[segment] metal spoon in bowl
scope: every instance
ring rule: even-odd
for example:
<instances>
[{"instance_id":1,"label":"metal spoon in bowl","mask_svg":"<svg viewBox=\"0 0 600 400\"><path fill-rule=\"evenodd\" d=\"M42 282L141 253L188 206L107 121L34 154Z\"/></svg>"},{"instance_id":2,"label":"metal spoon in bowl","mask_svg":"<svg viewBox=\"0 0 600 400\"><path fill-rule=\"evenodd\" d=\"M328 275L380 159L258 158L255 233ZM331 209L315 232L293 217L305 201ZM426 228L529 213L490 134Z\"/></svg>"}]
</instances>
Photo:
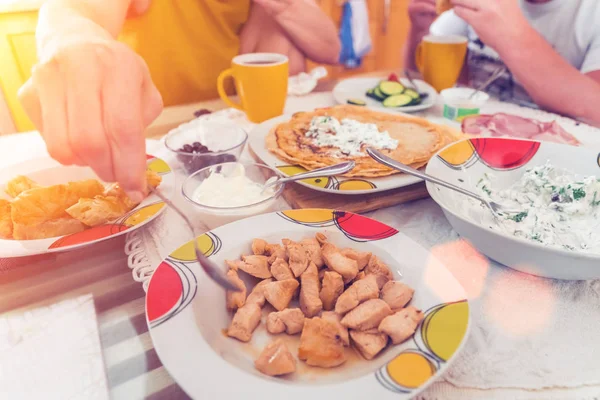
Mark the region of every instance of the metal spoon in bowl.
<instances>
[{"instance_id":1,"label":"metal spoon in bowl","mask_svg":"<svg viewBox=\"0 0 600 400\"><path fill-rule=\"evenodd\" d=\"M262 190L264 192L269 187L290 182L307 179L334 176L346 173L352 170L355 166L355 161L348 161L334 165L291 176L286 178L272 177L265 183Z\"/></svg>"},{"instance_id":2,"label":"metal spoon in bowl","mask_svg":"<svg viewBox=\"0 0 600 400\"><path fill-rule=\"evenodd\" d=\"M182 211L163 194L158 188L150 189L150 192L156 194L164 203L181 216L192 233L194 245L195 254L198 262L202 268L212 280L220 286L227 290L237 292L241 290L231 282L229 280L223 271L212 261L205 256L199 248L197 241L197 234L192 224L183 211Z\"/></svg>"},{"instance_id":3,"label":"metal spoon in bowl","mask_svg":"<svg viewBox=\"0 0 600 400\"><path fill-rule=\"evenodd\" d=\"M376 150L371 148L367 148L367 153L378 162L389 167L403 172L422 179L442 186L478 200L489 208L494 216L498 217L504 213L509 214L520 213L520 210L514 210L493 201L484 198L470 191L417 170L411 167L396 161Z\"/></svg>"}]
</instances>

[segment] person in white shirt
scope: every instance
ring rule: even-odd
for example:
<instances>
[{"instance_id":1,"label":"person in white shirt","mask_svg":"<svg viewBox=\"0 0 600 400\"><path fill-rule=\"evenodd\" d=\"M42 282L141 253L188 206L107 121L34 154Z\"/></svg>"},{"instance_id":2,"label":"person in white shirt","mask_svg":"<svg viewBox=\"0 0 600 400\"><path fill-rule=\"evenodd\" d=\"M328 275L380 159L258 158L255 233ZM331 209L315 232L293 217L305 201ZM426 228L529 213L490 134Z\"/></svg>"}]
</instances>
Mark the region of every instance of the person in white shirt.
<instances>
[{"instance_id":1,"label":"person in white shirt","mask_svg":"<svg viewBox=\"0 0 600 400\"><path fill-rule=\"evenodd\" d=\"M414 55L416 47L425 34L443 35L458 34L469 38L469 53L467 63L470 85L476 86L488 78L499 66L506 65L507 71L487 90L502 100L527 105L535 104L542 108L588 121L600 125L600 0L450 0L455 9L444 13L438 18L435 11L435 0L411 0L409 11L412 23L405 55L407 66L414 68Z\"/></svg>"}]
</instances>

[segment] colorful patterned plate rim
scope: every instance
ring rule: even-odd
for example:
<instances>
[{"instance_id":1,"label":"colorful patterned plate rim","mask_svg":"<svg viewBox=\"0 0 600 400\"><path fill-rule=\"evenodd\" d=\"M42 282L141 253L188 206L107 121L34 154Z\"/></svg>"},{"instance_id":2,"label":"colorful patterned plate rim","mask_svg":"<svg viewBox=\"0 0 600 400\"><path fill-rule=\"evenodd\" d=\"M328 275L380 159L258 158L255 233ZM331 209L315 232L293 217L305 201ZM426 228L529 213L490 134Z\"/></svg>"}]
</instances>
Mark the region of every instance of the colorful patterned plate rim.
<instances>
[{"instance_id":1,"label":"colorful patterned plate rim","mask_svg":"<svg viewBox=\"0 0 600 400\"><path fill-rule=\"evenodd\" d=\"M485 172L493 173L502 180L513 183L519 178L528 166L541 165L550 160L555 166L574 171L579 174L600 176L600 154L598 150L550 142L542 142L525 139L497 137L499 138L481 138L465 139L448 145L434 156L426 169L427 173L471 190ZM581 259L600 260L600 255L596 254L575 252L546 246L523 238L508 235L484 225L477 225L482 229L504 238L509 241L548 252ZM455 193L437 189L436 185L428 183L427 188L433 200L455 217L469 224L478 224L478 222L466 216L447 195Z\"/></svg>"},{"instance_id":2,"label":"colorful patterned plate rim","mask_svg":"<svg viewBox=\"0 0 600 400\"><path fill-rule=\"evenodd\" d=\"M356 178L334 177L318 178L300 181L299 183L308 188L323 192L336 194L349 195L354 195L374 193L409 186L421 181L419 178L404 174L392 175L394 176L375 178ZM276 168L287 176L292 176L306 171L306 169L297 165L293 165L281 160L274 155L266 148L265 140L270 130L275 126L279 124L290 120L291 115L284 115L264 122L256 126L250 135L249 144L252 150L264 163L273 168Z\"/></svg>"},{"instance_id":3,"label":"colorful patterned plate rim","mask_svg":"<svg viewBox=\"0 0 600 400\"><path fill-rule=\"evenodd\" d=\"M71 250L121 235L138 228L151 221L163 211L164 203L155 195L150 195L135 208L119 219L110 223L94 227L81 232L60 237L36 240L0 240L0 257L17 257ZM0 171L0 193L4 196L4 184L17 175L25 175L44 185L57 184L72 181L97 178L90 168L73 166L63 166L49 157L43 157L6 168ZM171 197L175 188L175 180L174 175L169 165L161 159L148 154L147 159L148 168L152 169L162 177L162 181L159 187L167 196Z\"/></svg>"},{"instance_id":4,"label":"colorful patterned plate rim","mask_svg":"<svg viewBox=\"0 0 600 400\"><path fill-rule=\"evenodd\" d=\"M279 399L283 388L288 398L304 400L311 395L322 399L337 396L347 398L407 399L416 395L442 374L461 349L468 335L470 322L469 304L464 290L449 271L431 253L397 230L375 220L352 213L318 209L304 209L261 215L231 223L200 236L197 240L203 252L219 265L225 266L225 260L238 258L242 254L249 254L251 240L258 237L273 242L286 238L296 241L323 231L335 245L373 252L391 267L396 277L415 288L415 295L411 304L423 310L426 316L414 337L400 345L392 347L373 361L357 360L339 368L315 373L312 369L301 372L303 363L298 361L299 371L285 379L269 378L255 371L253 361L272 338L264 329L265 315L251 342L244 344L225 336L222 330L228 326L231 317L225 307L225 293L206 277L194 258L192 240L177 249L158 266L150 282L146 299L146 312L149 329L156 350L164 366L183 389L193 398L235 399L242 394L247 398Z\"/></svg>"}]
</instances>

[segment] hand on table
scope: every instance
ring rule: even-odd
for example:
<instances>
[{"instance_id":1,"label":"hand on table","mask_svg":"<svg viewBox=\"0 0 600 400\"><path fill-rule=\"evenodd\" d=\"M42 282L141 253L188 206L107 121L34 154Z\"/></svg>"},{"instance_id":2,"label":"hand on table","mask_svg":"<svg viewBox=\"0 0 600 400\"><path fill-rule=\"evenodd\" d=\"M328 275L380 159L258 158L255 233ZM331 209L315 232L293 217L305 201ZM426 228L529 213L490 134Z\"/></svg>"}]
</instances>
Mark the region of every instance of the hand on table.
<instances>
[{"instance_id":1,"label":"hand on table","mask_svg":"<svg viewBox=\"0 0 600 400\"><path fill-rule=\"evenodd\" d=\"M110 39L73 37L64 39L33 68L32 77L20 90L19 97L28 115L40 131L46 143L49 154L64 165L86 165L91 167L101 179L107 182L119 182L134 201L142 200L146 190L145 175L146 163L144 129L158 116L162 109L162 98L152 82L146 63L126 45Z\"/></svg>"},{"instance_id":2,"label":"hand on table","mask_svg":"<svg viewBox=\"0 0 600 400\"><path fill-rule=\"evenodd\" d=\"M428 32L431 25L437 17L436 6L436 0L411 0L408 7L408 13L412 24L412 28L419 32Z\"/></svg>"},{"instance_id":3,"label":"hand on table","mask_svg":"<svg viewBox=\"0 0 600 400\"><path fill-rule=\"evenodd\" d=\"M482 41L487 45L497 50L500 47L507 44L512 45L518 42L522 35L527 33L532 28L520 9L518 0L450 0L454 6L454 10L457 15L471 25Z\"/></svg>"}]
</instances>

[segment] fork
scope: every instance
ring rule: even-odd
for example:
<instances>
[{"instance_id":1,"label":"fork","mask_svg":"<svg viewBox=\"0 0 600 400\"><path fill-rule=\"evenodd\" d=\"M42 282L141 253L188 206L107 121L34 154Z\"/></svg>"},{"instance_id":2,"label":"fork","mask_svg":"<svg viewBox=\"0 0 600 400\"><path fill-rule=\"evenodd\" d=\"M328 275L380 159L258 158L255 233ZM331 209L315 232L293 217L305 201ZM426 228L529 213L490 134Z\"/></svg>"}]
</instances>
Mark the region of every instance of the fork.
<instances>
[{"instance_id":1,"label":"fork","mask_svg":"<svg viewBox=\"0 0 600 400\"><path fill-rule=\"evenodd\" d=\"M503 213L510 214L517 214L521 212L521 210L515 210L493 201L484 198L470 191L415 169L407 165L401 163L388 157L376 150L371 148L367 148L366 151L373 159L380 163L389 167L433 183L440 185L475 199L487 206L495 217L502 216Z\"/></svg>"},{"instance_id":2,"label":"fork","mask_svg":"<svg viewBox=\"0 0 600 400\"><path fill-rule=\"evenodd\" d=\"M197 234L192 224L183 211L182 211L173 203L157 188L151 188L150 192L156 194L164 203L181 216L192 233L195 253L198 262L207 275L217 284L227 290L237 292L241 290L231 282L229 280L223 271L212 261L207 258L199 248L197 241Z\"/></svg>"}]
</instances>

